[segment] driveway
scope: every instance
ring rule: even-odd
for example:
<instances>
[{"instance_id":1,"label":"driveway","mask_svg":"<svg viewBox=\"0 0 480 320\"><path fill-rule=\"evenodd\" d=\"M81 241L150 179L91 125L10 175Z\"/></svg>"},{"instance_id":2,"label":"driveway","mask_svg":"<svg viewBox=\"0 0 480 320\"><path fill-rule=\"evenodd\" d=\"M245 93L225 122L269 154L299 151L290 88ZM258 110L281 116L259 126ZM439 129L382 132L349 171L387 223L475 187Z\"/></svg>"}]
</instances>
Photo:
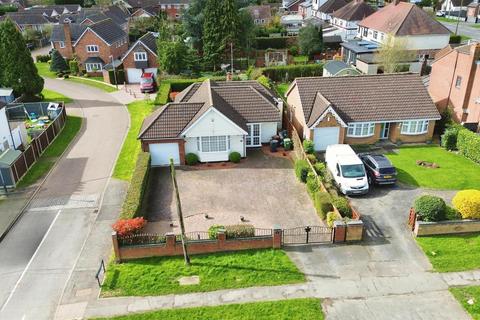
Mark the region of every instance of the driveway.
<instances>
[{"instance_id":1,"label":"driveway","mask_svg":"<svg viewBox=\"0 0 480 320\"><path fill-rule=\"evenodd\" d=\"M177 170L177 178L185 221L187 231L206 231L210 225L217 224L228 225L241 223L240 218L242 215L247 222L259 228L271 228L277 224L284 228L309 225L317 225L321 224L310 199L303 184L297 181L293 170L291 161L285 158L267 156L260 150L248 151L248 157L235 167L227 169L197 169L186 167ZM168 168L153 168L151 174L151 178L145 202L146 206L147 218L150 222L150 231L163 232L171 231L170 224L171 220L177 226L176 207ZM204 218L207 213L209 218Z\"/></svg>"}]
</instances>

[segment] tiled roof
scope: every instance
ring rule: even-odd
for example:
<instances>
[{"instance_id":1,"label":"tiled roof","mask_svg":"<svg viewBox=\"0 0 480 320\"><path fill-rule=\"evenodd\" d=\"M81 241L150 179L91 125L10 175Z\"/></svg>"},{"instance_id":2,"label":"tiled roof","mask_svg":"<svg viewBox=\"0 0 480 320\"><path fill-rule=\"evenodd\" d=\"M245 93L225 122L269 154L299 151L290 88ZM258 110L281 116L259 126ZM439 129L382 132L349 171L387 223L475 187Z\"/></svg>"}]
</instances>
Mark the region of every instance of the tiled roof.
<instances>
[{"instance_id":1,"label":"tiled roof","mask_svg":"<svg viewBox=\"0 0 480 320\"><path fill-rule=\"evenodd\" d=\"M317 112L313 110L317 93L321 93L333 106L342 119L346 122L392 121L422 119L437 119L441 116L423 84L422 79L418 74L405 74L364 75L358 76L296 78L295 83L298 89L305 118L307 123L312 123Z\"/></svg>"},{"instance_id":2,"label":"tiled roof","mask_svg":"<svg viewBox=\"0 0 480 320\"><path fill-rule=\"evenodd\" d=\"M25 13L25 11L20 11L22 12L8 13L5 14L5 18L9 18L10 19L14 22L19 25L38 25L47 24L51 23L47 18L40 13Z\"/></svg>"},{"instance_id":3,"label":"tiled roof","mask_svg":"<svg viewBox=\"0 0 480 320\"><path fill-rule=\"evenodd\" d=\"M321 93L317 93L312 110L312 114L311 114L309 122L306 124L309 126L313 125L316 121L329 107L333 107L330 101L327 100Z\"/></svg>"},{"instance_id":4,"label":"tiled roof","mask_svg":"<svg viewBox=\"0 0 480 320\"><path fill-rule=\"evenodd\" d=\"M331 14L333 15L331 16L348 21L359 21L367 17L375 12L375 9L374 9L362 0L353 0L353 1L344 6Z\"/></svg>"},{"instance_id":5,"label":"tiled roof","mask_svg":"<svg viewBox=\"0 0 480 320\"><path fill-rule=\"evenodd\" d=\"M329 0L319 7L318 11L321 12L330 14L331 13L347 5L347 1L343 0Z\"/></svg>"},{"instance_id":6,"label":"tiled roof","mask_svg":"<svg viewBox=\"0 0 480 320\"><path fill-rule=\"evenodd\" d=\"M401 36L416 35L441 34L450 34L449 30L439 22L430 17L426 12L415 4L404 2L400 2L396 4L392 3L359 22L358 25L389 34Z\"/></svg>"},{"instance_id":7,"label":"tiled roof","mask_svg":"<svg viewBox=\"0 0 480 320\"><path fill-rule=\"evenodd\" d=\"M62 23L58 25L53 25L50 41L65 41L64 27ZM75 42L85 30L87 27L86 25L82 25L75 23L71 23L73 24L69 24L71 35L72 42Z\"/></svg>"},{"instance_id":8,"label":"tiled roof","mask_svg":"<svg viewBox=\"0 0 480 320\"><path fill-rule=\"evenodd\" d=\"M104 20L109 18L103 12L99 12L94 14L89 15L84 19L86 19L90 20L92 23L96 23Z\"/></svg>"},{"instance_id":9,"label":"tiled roof","mask_svg":"<svg viewBox=\"0 0 480 320\"><path fill-rule=\"evenodd\" d=\"M157 48L156 39L157 39L153 33L149 32L148 32L140 38L139 39L146 47L156 54L157 54Z\"/></svg>"},{"instance_id":10,"label":"tiled roof","mask_svg":"<svg viewBox=\"0 0 480 320\"><path fill-rule=\"evenodd\" d=\"M127 37L127 34L115 23L110 19L106 19L101 21L87 27L93 31L106 42L109 44L111 44L120 39Z\"/></svg>"},{"instance_id":11,"label":"tiled roof","mask_svg":"<svg viewBox=\"0 0 480 320\"><path fill-rule=\"evenodd\" d=\"M114 22L119 25L123 25L127 22L129 18L129 14L128 14L118 6L109 6L104 12L104 14Z\"/></svg>"},{"instance_id":12,"label":"tiled roof","mask_svg":"<svg viewBox=\"0 0 480 320\"><path fill-rule=\"evenodd\" d=\"M452 2L453 6L458 7L462 6L463 7L468 6L471 2L472 4L473 0L451 0L451 4Z\"/></svg>"},{"instance_id":13,"label":"tiled roof","mask_svg":"<svg viewBox=\"0 0 480 320\"><path fill-rule=\"evenodd\" d=\"M249 12L253 19L270 19L271 17L271 10L270 6L266 5L258 5L254 6L249 6L245 8Z\"/></svg>"}]
</instances>

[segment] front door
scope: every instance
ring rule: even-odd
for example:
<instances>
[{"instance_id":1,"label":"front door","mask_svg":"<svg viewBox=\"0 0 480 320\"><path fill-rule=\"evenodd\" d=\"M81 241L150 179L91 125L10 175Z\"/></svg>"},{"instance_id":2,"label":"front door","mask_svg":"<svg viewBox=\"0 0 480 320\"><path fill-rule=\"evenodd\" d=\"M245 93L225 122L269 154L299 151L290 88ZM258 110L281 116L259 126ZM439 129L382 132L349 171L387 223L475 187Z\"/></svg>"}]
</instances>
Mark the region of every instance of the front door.
<instances>
[{"instance_id":1,"label":"front door","mask_svg":"<svg viewBox=\"0 0 480 320\"><path fill-rule=\"evenodd\" d=\"M259 124L247 124L248 131L248 135L246 139L246 146L249 147L256 147L261 146L261 125Z\"/></svg>"},{"instance_id":2,"label":"front door","mask_svg":"<svg viewBox=\"0 0 480 320\"><path fill-rule=\"evenodd\" d=\"M380 139L388 139L389 137L390 127L390 123L382 123L381 126L381 130Z\"/></svg>"}]
</instances>

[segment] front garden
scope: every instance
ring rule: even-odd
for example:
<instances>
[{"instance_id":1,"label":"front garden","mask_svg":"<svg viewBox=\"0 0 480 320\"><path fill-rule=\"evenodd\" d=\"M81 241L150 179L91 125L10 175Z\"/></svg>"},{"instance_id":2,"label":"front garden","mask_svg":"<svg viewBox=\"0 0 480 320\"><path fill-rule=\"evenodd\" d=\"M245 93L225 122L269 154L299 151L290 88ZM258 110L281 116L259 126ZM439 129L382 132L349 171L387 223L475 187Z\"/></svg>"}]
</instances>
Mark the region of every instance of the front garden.
<instances>
[{"instance_id":1,"label":"front garden","mask_svg":"<svg viewBox=\"0 0 480 320\"><path fill-rule=\"evenodd\" d=\"M469 287L462 287L450 288L450 291L463 307L470 315L474 320L480 320L480 286L471 286Z\"/></svg>"},{"instance_id":2,"label":"front garden","mask_svg":"<svg viewBox=\"0 0 480 320\"><path fill-rule=\"evenodd\" d=\"M210 291L225 289L241 288L255 286L267 286L305 282L304 276L282 250L266 249L268 250L249 250L230 253L218 253L192 256L190 266L185 265L182 257L156 257L133 260L119 264L111 263L107 269L106 279L102 287L102 297L121 296L139 296L160 295ZM179 281L180 277L199 276L199 284L180 285Z\"/></svg>"}]
</instances>

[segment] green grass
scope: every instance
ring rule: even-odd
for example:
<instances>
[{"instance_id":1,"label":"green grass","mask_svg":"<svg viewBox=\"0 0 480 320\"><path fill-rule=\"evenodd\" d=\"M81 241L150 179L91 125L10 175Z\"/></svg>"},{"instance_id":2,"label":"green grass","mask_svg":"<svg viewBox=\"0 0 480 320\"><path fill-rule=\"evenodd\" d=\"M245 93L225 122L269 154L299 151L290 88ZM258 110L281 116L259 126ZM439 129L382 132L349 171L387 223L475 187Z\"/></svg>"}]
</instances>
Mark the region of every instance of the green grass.
<instances>
[{"instance_id":1,"label":"green grass","mask_svg":"<svg viewBox=\"0 0 480 320\"><path fill-rule=\"evenodd\" d=\"M76 78L70 77L66 80L73 82L82 84L97 88L106 92L114 92L118 90L115 87L102 83L95 81L89 80L89 78Z\"/></svg>"},{"instance_id":2,"label":"green grass","mask_svg":"<svg viewBox=\"0 0 480 320\"><path fill-rule=\"evenodd\" d=\"M460 35L461 37L461 42L464 42L473 38L470 37L465 35Z\"/></svg>"},{"instance_id":3,"label":"green grass","mask_svg":"<svg viewBox=\"0 0 480 320\"><path fill-rule=\"evenodd\" d=\"M475 320L480 320L480 286L471 286L469 287L464 287L450 288L450 291L463 307L471 316ZM470 304L467 302L471 299L473 299L474 304Z\"/></svg>"},{"instance_id":4,"label":"green grass","mask_svg":"<svg viewBox=\"0 0 480 320\"><path fill-rule=\"evenodd\" d=\"M470 160L462 156L446 150L437 146L412 146L400 148L398 154L391 153L387 155L397 169L398 173L398 179L402 182L410 185L438 189L451 189L455 190L468 189L480 189L480 165L476 164ZM419 160L437 163L441 168L434 169L418 166L415 162Z\"/></svg>"},{"instance_id":5,"label":"green grass","mask_svg":"<svg viewBox=\"0 0 480 320\"><path fill-rule=\"evenodd\" d=\"M250 250L231 253L220 253L192 256L191 266L185 267L183 257L157 257L134 260L120 264L111 264L107 269L106 279L102 289L102 296L135 296L164 295L176 293L200 292L224 289L239 288L255 286L265 286L304 282L304 276L282 250L266 249L268 250ZM195 276L200 276L200 285L179 286L178 279L183 276Z\"/></svg>"},{"instance_id":6,"label":"green grass","mask_svg":"<svg viewBox=\"0 0 480 320\"><path fill-rule=\"evenodd\" d=\"M476 29L480 29L480 24L473 24L475 25L471 25L469 26Z\"/></svg>"},{"instance_id":7,"label":"green grass","mask_svg":"<svg viewBox=\"0 0 480 320\"><path fill-rule=\"evenodd\" d=\"M134 170L137 157L141 149L140 143L137 139L143 120L147 116L154 110L154 103L150 101L136 101L127 105L130 116L130 128L114 169L113 177L123 180L130 181Z\"/></svg>"},{"instance_id":8,"label":"green grass","mask_svg":"<svg viewBox=\"0 0 480 320\"><path fill-rule=\"evenodd\" d=\"M56 73L51 71L50 70L50 64L45 62L43 63L39 62L35 63L35 64L37 68L39 75L43 77L52 78L56 78Z\"/></svg>"},{"instance_id":9,"label":"green grass","mask_svg":"<svg viewBox=\"0 0 480 320\"><path fill-rule=\"evenodd\" d=\"M476 269L480 268L480 233L473 233L475 234L451 235L444 235L424 237L420 237L416 238L417 242L423 250L429 259L435 271L442 272L462 271Z\"/></svg>"},{"instance_id":10,"label":"green grass","mask_svg":"<svg viewBox=\"0 0 480 320\"><path fill-rule=\"evenodd\" d=\"M308 62L309 59L308 56L297 56L293 57L294 64L295 63L304 64Z\"/></svg>"},{"instance_id":11,"label":"green grass","mask_svg":"<svg viewBox=\"0 0 480 320\"><path fill-rule=\"evenodd\" d=\"M283 97L285 97L285 95L290 85L290 83L280 83L276 85L277 92Z\"/></svg>"},{"instance_id":12,"label":"green grass","mask_svg":"<svg viewBox=\"0 0 480 320\"><path fill-rule=\"evenodd\" d=\"M64 128L54 141L45 151L37 162L33 165L22 179L17 185L17 188L21 188L26 187L36 182L48 172L53 166L58 158L68 146L81 128L82 118L73 116L67 116L67 122Z\"/></svg>"},{"instance_id":13,"label":"green grass","mask_svg":"<svg viewBox=\"0 0 480 320\"><path fill-rule=\"evenodd\" d=\"M435 17L436 20L440 22L456 23L458 22L456 21L458 20L449 18L443 17Z\"/></svg>"},{"instance_id":14,"label":"green grass","mask_svg":"<svg viewBox=\"0 0 480 320\"><path fill-rule=\"evenodd\" d=\"M193 320L222 320L226 319L231 320L254 320L258 319L267 320L323 320L324 318L320 299L309 298L307 299L298 299L240 304L234 304L209 307L202 307L178 309L168 309L151 312L120 316L108 319L115 320L165 320L163 319L174 320L186 319ZM99 318L98 320L108 318Z\"/></svg>"},{"instance_id":15,"label":"green grass","mask_svg":"<svg viewBox=\"0 0 480 320\"><path fill-rule=\"evenodd\" d=\"M43 100L46 101L62 101L66 103L70 103L74 100L62 94L51 90L45 89L42 90Z\"/></svg>"}]
</instances>

